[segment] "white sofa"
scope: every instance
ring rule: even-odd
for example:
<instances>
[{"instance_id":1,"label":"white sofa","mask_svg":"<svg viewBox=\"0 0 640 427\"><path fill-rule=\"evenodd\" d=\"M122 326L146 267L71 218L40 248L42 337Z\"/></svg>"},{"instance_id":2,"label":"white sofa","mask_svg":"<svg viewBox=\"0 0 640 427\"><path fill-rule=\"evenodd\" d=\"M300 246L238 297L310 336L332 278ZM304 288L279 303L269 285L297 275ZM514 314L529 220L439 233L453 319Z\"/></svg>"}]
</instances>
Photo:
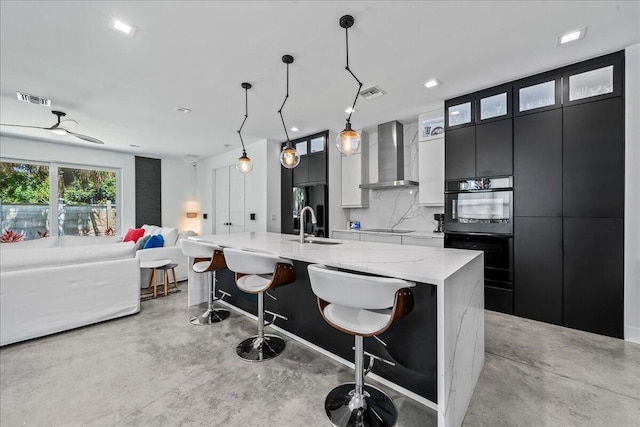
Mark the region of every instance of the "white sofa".
<instances>
[{"instance_id":1,"label":"white sofa","mask_svg":"<svg viewBox=\"0 0 640 427\"><path fill-rule=\"evenodd\" d=\"M105 244L86 246L57 246L56 239L49 238L35 241L0 245L0 346L136 313L140 310L140 270L133 243ZM91 239L86 236L79 239Z\"/></svg>"},{"instance_id":2,"label":"white sofa","mask_svg":"<svg viewBox=\"0 0 640 427\"><path fill-rule=\"evenodd\" d=\"M141 227L145 230L144 236L160 234L164 237L164 246L160 248L153 248L138 250L136 256L142 261L147 261L163 259L169 259L174 263L179 264L176 268L177 281L187 280L189 271L188 258L183 255L180 240L197 234L191 230L179 232L176 228L155 226L146 224ZM141 287L146 288L149 283L151 271L145 268L141 273ZM162 275L158 275L158 284L162 283Z\"/></svg>"}]
</instances>

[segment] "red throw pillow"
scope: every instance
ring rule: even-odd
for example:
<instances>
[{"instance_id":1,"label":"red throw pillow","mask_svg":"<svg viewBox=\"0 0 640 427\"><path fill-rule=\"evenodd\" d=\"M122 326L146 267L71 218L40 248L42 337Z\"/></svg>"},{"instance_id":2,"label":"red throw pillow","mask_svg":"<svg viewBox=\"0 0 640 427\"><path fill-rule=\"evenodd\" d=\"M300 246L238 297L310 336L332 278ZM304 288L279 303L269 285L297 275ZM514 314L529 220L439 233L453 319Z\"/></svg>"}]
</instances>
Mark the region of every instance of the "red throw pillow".
<instances>
[{"instance_id":1,"label":"red throw pillow","mask_svg":"<svg viewBox=\"0 0 640 427\"><path fill-rule=\"evenodd\" d=\"M133 228L130 228L125 235L123 241L126 242L130 241L137 242L144 234L145 230L141 228L137 229Z\"/></svg>"}]
</instances>

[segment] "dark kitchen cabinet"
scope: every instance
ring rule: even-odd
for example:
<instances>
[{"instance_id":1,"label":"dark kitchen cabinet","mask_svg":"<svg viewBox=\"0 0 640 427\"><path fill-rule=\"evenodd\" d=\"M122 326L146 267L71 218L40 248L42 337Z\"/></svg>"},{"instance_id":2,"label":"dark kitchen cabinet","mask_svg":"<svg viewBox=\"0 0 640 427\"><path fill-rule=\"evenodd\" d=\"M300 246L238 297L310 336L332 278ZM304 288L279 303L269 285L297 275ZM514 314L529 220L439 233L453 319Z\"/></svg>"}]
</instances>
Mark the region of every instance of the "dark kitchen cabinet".
<instances>
[{"instance_id":1,"label":"dark kitchen cabinet","mask_svg":"<svg viewBox=\"0 0 640 427\"><path fill-rule=\"evenodd\" d=\"M515 217L514 225L514 314L523 317L555 324L562 325L563 266L562 253L562 218L536 217Z\"/></svg>"},{"instance_id":2,"label":"dark kitchen cabinet","mask_svg":"<svg viewBox=\"0 0 640 427\"><path fill-rule=\"evenodd\" d=\"M293 170L282 167L281 168L281 233L293 234L294 228L292 212L293 200Z\"/></svg>"},{"instance_id":3,"label":"dark kitchen cabinet","mask_svg":"<svg viewBox=\"0 0 640 427\"><path fill-rule=\"evenodd\" d=\"M514 216L537 216L558 217L562 216L562 110L562 108L543 112L521 116L514 118L514 212Z\"/></svg>"},{"instance_id":4,"label":"dark kitchen cabinet","mask_svg":"<svg viewBox=\"0 0 640 427\"><path fill-rule=\"evenodd\" d=\"M607 99L570 106L563 109L563 215L567 217L622 217L624 212L624 102L621 96Z\"/></svg>"},{"instance_id":5,"label":"dark kitchen cabinet","mask_svg":"<svg viewBox=\"0 0 640 427\"><path fill-rule=\"evenodd\" d=\"M623 338L623 308L624 304L623 293L624 288L623 259L623 218L564 218L563 230L564 238L564 297L563 308L564 326L619 338Z\"/></svg>"},{"instance_id":6,"label":"dark kitchen cabinet","mask_svg":"<svg viewBox=\"0 0 640 427\"><path fill-rule=\"evenodd\" d=\"M300 186L305 184L309 182L309 160L307 156L301 156L299 164L293 170L293 186Z\"/></svg>"},{"instance_id":7,"label":"dark kitchen cabinet","mask_svg":"<svg viewBox=\"0 0 640 427\"><path fill-rule=\"evenodd\" d=\"M326 181L326 170L327 166L326 157L326 153L322 151L322 153L310 155L306 157L308 164L308 182L313 183L318 183Z\"/></svg>"},{"instance_id":8,"label":"dark kitchen cabinet","mask_svg":"<svg viewBox=\"0 0 640 427\"><path fill-rule=\"evenodd\" d=\"M445 134L445 179L451 179L475 177L475 136L476 126L470 126L458 129L448 130Z\"/></svg>"},{"instance_id":9,"label":"dark kitchen cabinet","mask_svg":"<svg viewBox=\"0 0 640 427\"><path fill-rule=\"evenodd\" d=\"M480 124L475 127L475 176L479 177L512 175L513 171L513 132L511 119L503 120Z\"/></svg>"}]
</instances>

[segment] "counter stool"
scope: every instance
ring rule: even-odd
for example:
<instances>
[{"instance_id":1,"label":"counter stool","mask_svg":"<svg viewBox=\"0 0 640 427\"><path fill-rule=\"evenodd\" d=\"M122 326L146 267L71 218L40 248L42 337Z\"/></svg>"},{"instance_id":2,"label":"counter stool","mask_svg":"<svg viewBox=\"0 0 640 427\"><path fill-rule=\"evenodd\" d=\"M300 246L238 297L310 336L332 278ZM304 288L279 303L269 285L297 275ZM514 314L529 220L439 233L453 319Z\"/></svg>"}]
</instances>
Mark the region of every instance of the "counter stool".
<instances>
[{"instance_id":1,"label":"counter stool","mask_svg":"<svg viewBox=\"0 0 640 427\"><path fill-rule=\"evenodd\" d=\"M364 385L364 377L372 367L371 363L365 373L363 362L364 355L363 338L377 335L385 331L396 321L411 311L413 307L413 296L410 288L416 284L399 279L368 276L344 272L315 264L308 267L309 277L312 289L317 297L318 307L323 318L331 327L355 336L355 383L342 384L331 391L325 401L325 411L332 424L339 427L348 426L391 426L395 424L397 412L391 399L382 391L369 385Z\"/></svg>"},{"instance_id":2,"label":"counter stool","mask_svg":"<svg viewBox=\"0 0 640 427\"><path fill-rule=\"evenodd\" d=\"M224 255L229 269L235 272L235 278L237 287L244 292L257 295L258 303L258 335L247 338L237 345L236 352L239 357L245 360L258 362L270 359L280 354L285 349L285 341L276 335L264 335L264 328L272 324L277 318L289 320L285 317L264 309L264 293L268 290L276 287L294 282L296 277L292 261L271 255L228 248L224 248ZM273 316L272 320L265 324L264 319L265 312ZM272 295L268 295L275 299Z\"/></svg>"},{"instance_id":3,"label":"counter stool","mask_svg":"<svg viewBox=\"0 0 640 427\"><path fill-rule=\"evenodd\" d=\"M215 271L227 268L222 248L189 240L181 240L182 251L184 255L193 258L193 264L191 268L195 273L208 275L208 309L200 316L190 318L190 322L195 325L210 325L224 320L229 317L229 311L222 309L213 309L213 302L222 298L215 298L215 281L216 283ZM224 296L230 295L223 291L218 291Z\"/></svg>"}]
</instances>

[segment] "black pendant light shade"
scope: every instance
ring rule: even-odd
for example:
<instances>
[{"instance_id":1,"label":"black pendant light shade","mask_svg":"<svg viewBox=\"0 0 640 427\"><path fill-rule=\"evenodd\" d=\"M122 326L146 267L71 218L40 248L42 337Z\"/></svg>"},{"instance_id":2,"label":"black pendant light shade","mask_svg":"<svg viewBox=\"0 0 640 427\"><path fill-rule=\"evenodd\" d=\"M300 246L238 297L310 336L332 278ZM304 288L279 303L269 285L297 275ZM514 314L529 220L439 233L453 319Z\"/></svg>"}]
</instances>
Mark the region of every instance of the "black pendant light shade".
<instances>
[{"instance_id":1,"label":"black pendant light shade","mask_svg":"<svg viewBox=\"0 0 640 427\"><path fill-rule=\"evenodd\" d=\"M236 167L238 171L244 174L248 173L252 170L253 166L251 159L247 156L245 146L242 137L241 132L244 125L248 117L248 90L253 86L249 83L244 82L240 85L245 91L245 112L244 119L238 131L237 131L241 141L243 151L242 152L242 156L238 158L237 162Z\"/></svg>"},{"instance_id":2,"label":"black pendant light shade","mask_svg":"<svg viewBox=\"0 0 640 427\"><path fill-rule=\"evenodd\" d=\"M284 55L282 58L282 62L286 64L287 68L286 75L286 95L278 112L280 115L287 141L287 146L280 152L280 162L285 168L292 169L296 167L300 162L300 158L299 154L293 146L289 138L288 133L282 113L282 110L289 96L289 65L295 61L292 55Z\"/></svg>"},{"instance_id":3,"label":"black pendant light shade","mask_svg":"<svg viewBox=\"0 0 640 427\"><path fill-rule=\"evenodd\" d=\"M348 33L348 29L354 25L355 19L350 15L343 15L339 21L340 27L345 28L346 42L346 64L345 68L353 77L358 82L358 87L356 95L348 116L344 130L340 132L336 139L336 147L338 151L345 155L349 155L357 153L360 147L361 138L359 134L352 129L350 120L355 108L356 103L361 89L363 85L362 83L351 70L349 66L349 54Z\"/></svg>"}]
</instances>

